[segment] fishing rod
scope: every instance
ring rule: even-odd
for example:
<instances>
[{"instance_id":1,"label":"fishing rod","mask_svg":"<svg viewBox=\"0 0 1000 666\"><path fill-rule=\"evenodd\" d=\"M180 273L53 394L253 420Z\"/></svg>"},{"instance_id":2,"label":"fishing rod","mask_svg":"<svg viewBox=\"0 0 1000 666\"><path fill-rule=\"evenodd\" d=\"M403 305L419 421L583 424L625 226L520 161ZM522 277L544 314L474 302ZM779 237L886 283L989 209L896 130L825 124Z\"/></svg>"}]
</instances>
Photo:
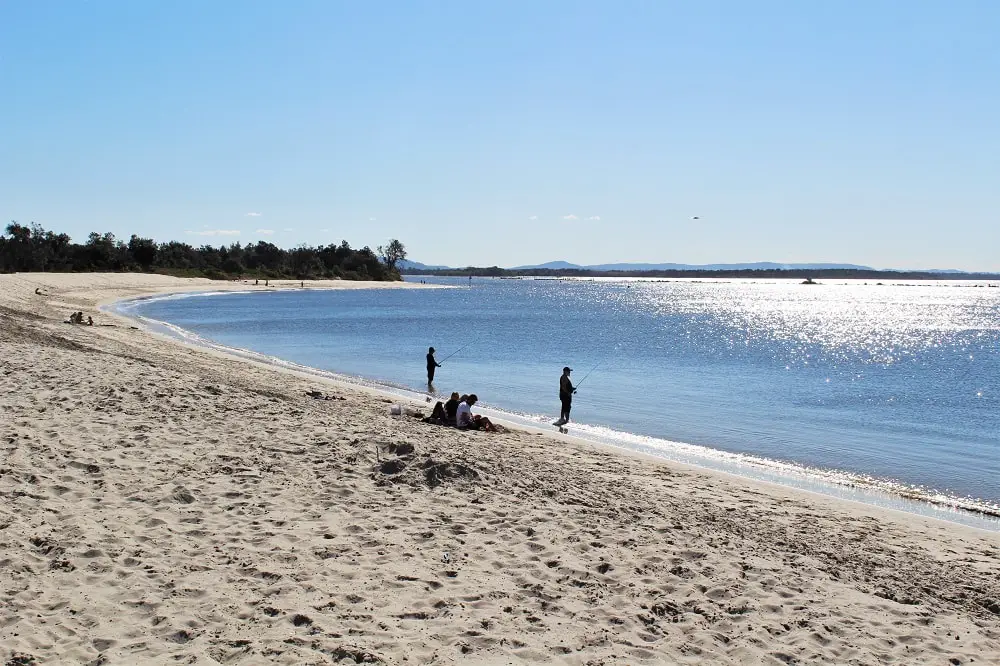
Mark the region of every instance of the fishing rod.
<instances>
[{"instance_id":1,"label":"fishing rod","mask_svg":"<svg viewBox=\"0 0 1000 666\"><path fill-rule=\"evenodd\" d=\"M609 358L613 352L611 352L603 358L596 363L587 373L574 387L574 391L587 380L592 373Z\"/></svg>"},{"instance_id":2,"label":"fishing rod","mask_svg":"<svg viewBox=\"0 0 1000 666\"><path fill-rule=\"evenodd\" d=\"M437 362L443 364L443 362L449 359L467 347L468 345L461 347L444 358L441 361Z\"/></svg>"},{"instance_id":3,"label":"fishing rod","mask_svg":"<svg viewBox=\"0 0 1000 666\"><path fill-rule=\"evenodd\" d=\"M586 381L589 377L596 369L607 361L613 355L618 351L622 344L620 341L611 351L598 361L574 387L575 390Z\"/></svg>"},{"instance_id":4,"label":"fishing rod","mask_svg":"<svg viewBox=\"0 0 1000 666\"><path fill-rule=\"evenodd\" d=\"M605 361L606 359L602 359L590 369L584 377L574 387L574 391L579 388L596 369Z\"/></svg>"},{"instance_id":5,"label":"fishing rod","mask_svg":"<svg viewBox=\"0 0 1000 666\"><path fill-rule=\"evenodd\" d=\"M465 349L473 347L478 343L481 338L477 337L470 342L460 347L453 352L447 356L438 361L437 360L438 364L443 364L443 362L451 358Z\"/></svg>"}]
</instances>

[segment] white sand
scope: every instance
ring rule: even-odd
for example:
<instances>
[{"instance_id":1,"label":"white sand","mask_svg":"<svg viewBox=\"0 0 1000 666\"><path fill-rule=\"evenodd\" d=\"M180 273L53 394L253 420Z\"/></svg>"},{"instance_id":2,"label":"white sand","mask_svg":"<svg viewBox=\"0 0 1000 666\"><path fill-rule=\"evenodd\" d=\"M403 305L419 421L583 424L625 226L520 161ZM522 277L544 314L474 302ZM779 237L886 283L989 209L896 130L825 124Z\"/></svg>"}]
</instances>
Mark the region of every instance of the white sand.
<instances>
[{"instance_id":1,"label":"white sand","mask_svg":"<svg viewBox=\"0 0 1000 666\"><path fill-rule=\"evenodd\" d=\"M1000 663L1000 535L824 498L775 486L628 456L528 433L463 433L389 415L386 402L368 392L198 350L150 335L93 309L98 302L134 295L238 285L130 274L72 275L0 275L0 657L6 664L134 664L519 663L903 664ZM105 326L83 327L61 323L72 310L83 310ZM308 398L309 389L336 394L337 401ZM326 288L366 286L334 281Z\"/></svg>"}]
</instances>

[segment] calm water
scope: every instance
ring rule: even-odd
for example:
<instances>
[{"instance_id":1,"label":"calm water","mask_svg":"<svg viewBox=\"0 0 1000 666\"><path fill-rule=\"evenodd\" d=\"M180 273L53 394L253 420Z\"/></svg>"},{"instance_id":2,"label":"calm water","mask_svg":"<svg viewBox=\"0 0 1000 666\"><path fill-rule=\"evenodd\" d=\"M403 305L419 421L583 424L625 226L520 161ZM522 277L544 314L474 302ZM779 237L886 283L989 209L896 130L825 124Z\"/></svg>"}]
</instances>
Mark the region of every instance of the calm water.
<instances>
[{"instance_id":1,"label":"calm water","mask_svg":"<svg viewBox=\"0 0 1000 666\"><path fill-rule=\"evenodd\" d=\"M563 365L573 366L575 382L585 379L573 404L574 430L651 452L697 445L781 469L780 461L845 484L869 483L884 490L995 510L1000 506L1000 289L957 283L879 286L857 282L805 286L790 282L708 281L528 280L427 280L457 287L432 290L290 291L157 299L124 306L145 317L171 323L206 339L321 369L426 391L424 355L429 344L437 347L439 360L460 349L437 373L436 391L476 392L484 403L541 424L558 416L558 378Z\"/></svg>"}]
</instances>

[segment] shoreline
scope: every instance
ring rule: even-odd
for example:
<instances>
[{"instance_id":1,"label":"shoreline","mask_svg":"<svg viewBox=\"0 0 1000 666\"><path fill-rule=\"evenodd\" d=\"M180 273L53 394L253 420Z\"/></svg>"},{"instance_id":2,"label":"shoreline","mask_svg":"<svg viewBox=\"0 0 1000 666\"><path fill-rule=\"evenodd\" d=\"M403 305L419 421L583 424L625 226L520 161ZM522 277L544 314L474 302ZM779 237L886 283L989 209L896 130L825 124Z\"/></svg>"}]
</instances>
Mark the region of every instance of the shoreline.
<instances>
[{"instance_id":1,"label":"shoreline","mask_svg":"<svg viewBox=\"0 0 1000 666\"><path fill-rule=\"evenodd\" d=\"M563 663L899 663L987 662L1000 656L1000 536L994 533L638 455L596 448L553 433L515 431L502 435L455 431L388 414L386 399L378 393L168 341L126 325L85 327L61 324L66 313L131 294L195 284L157 275L0 275L0 337L5 384L0 399L11 423L0 426L5 444L0 490L8 501L0 508L1 578L8 596L0 605L1 656L29 655L41 661L133 663L181 659L191 663L362 663L507 663L533 660ZM319 387L334 400L316 400L304 394Z\"/></svg>"},{"instance_id":2,"label":"shoreline","mask_svg":"<svg viewBox=\"0 0 1000 666\"><path fill-rule=\"evenodd\" d=\"M798 490L828 498L938 520L993 532L1000 532L1000 505L983 500L931 492L894 480L873 478L844 470L816 468L803 464L717 449L578 423L583 430L567 437L579 444L600 447L628 455L636 455L653 460L685 465L708 472L719 473L738 480L752 480ZM147 327L147 331L173 342L209 350L238 359L254 361L268 367L373 392L377 395L408 402L412 409L424 409L427 392L408 386L396 385L361 375L350 375L319 369L247 349L231 347L203 337L173 324L121 311L132 303L170 297L175 294L207 297L227 294L231 291L214 290L202 292L167 292L106 302L100 305L102 310ZM481 405L479 411L507 427L541 433L547 436L567 438L522 415L501 408ZM591 432L609 429L612 434L604 437ZM443 288L439 285L417 284L418 287Z\"/></svg>"}]
</instances>

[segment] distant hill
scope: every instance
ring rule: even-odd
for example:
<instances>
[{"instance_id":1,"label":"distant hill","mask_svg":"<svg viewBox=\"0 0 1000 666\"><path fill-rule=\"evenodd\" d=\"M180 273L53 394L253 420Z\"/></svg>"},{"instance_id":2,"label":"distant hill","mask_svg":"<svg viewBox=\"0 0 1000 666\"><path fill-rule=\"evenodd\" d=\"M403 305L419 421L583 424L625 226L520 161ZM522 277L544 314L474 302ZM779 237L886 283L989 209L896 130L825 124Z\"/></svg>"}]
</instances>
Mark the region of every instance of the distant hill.
<instances>
[{"instance_id":1,"label":"distant hill","mask_svg":"<svg viewBox=\"0 0 1000 666\"><path fill-rule=\"evenodd\" d=\"M552 261L547 263L518 266L506 269L497 269L493 266L492 270L520 272L536 270L553 271L637 272L643 271L809 271L849 270L860 271L882 271L960 276L973 274L966 271L951 269L923 269L919 270L897 269L878 269L861 265L841 263L790 263L762 262L695 265L674 263L616 263L585 265L580 265L564 261ZM467 271L469 268L457 268L439 265L429 265L404 259L397 264L402 272L415 273L422 271Z\"/></svg>"},{"instance_id":2,"label":"distant hill","mask_svg":"<svg viewBox=\"0 0 1000 666\"><path fill-rule=\"evenodd\" d=\"M397 262L397 267L402 271L440 270L451 270L451 267L440 265L429 265L404 259Z\"/></svg>"},{"instance_id":3,"label":"distant hill","mask_svg":"<svg viewBox=\"0 0 1000 666\"><path fill-rule=\"evenodd\" d=\"M585 270L590 267L578 265L563 261L553 261L542 264L513 267L509 270L523 270L540 269L561 270L566 269Z\"/></svg>"},{"instance_id":4,"label":"distant hill","mask_svg":"<svg viewBox=\"0 0 1000 666\"><path fill-rule=\"evenodd\" d=\"M850 264L823 263L807 264L786 264L770 262L741 263L737 264L718 264L696 265L672 263L625 263L586 265L578 265L563 261L552 261L544 264L521 266L510 269L515 270L548 269L553 270L633 271L659 271L668 270L689 271L694 270L717 271L748 270L825 270L836 269L859 270L875 270L870 267Z\"/></svg>"}]
</instances>

